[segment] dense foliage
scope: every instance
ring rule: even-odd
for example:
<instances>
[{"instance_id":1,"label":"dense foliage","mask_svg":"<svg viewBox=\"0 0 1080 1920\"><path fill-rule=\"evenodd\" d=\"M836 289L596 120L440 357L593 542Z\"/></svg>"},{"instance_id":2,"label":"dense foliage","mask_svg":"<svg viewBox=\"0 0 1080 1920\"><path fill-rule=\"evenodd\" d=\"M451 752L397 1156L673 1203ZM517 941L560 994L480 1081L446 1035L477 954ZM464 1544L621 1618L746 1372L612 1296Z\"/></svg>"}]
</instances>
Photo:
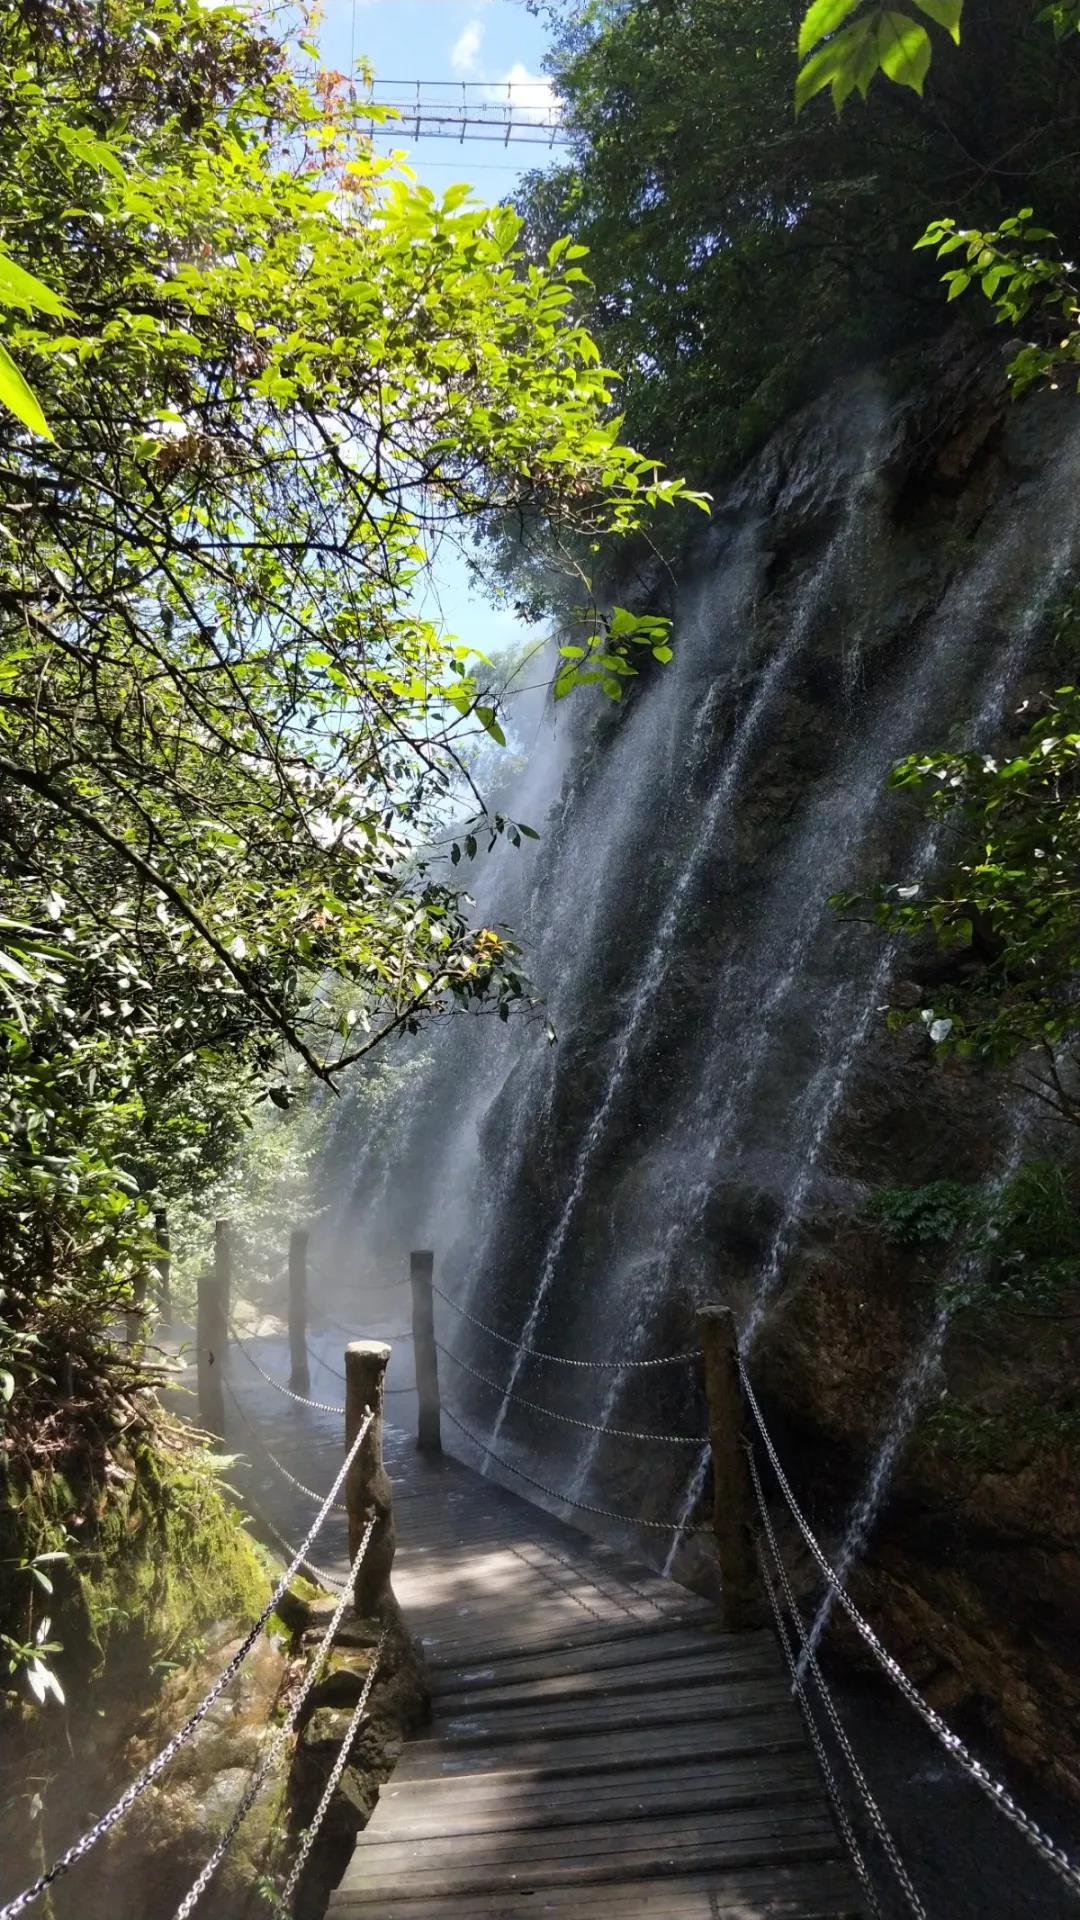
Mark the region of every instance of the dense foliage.
<instances>
[{"instance_id":1,"label":"dense foliage","mask_svg":"<svg viewBox=\"0 0 1080 1920\"><path fill-rule=\"evenodd\" d=\"M1080 1220L1074 1180L1061 1166L1031 1161L999 1185L970 1185L941 1179L919 1188L885 1188L876 1193L867 1211L891 1240L914 1246L950 1245L954 1253L940 1291L949 1311L976 1308L982 1316L1051 1313L1074 1302L1080 1279Z\"/></svg>"},{"instance_id":2,"label":"dense foliage","mask_svg":"<svg viewBox=\"0 0 1080 1920\"><path fill-rule=\"evenodd\" d=\"M954 214L967 226L994 227L1029 203L1067 251L1080 239L1080 211L1070 132L1080 119L1080 43L1075 34L1058 43L1029 0L988 0L967 10L960 47L952 42L947 4L925 9L935 56L919 93L878 79L866 108L835 114L828 95L793 113L797 65L791 10L776 0L595 0L564 10L552 68L576 136L571 164L534 178L523 200L528 231L538 251L568 223L590 250L591 324L609 361L624 374L627 430L709 482L831 374L942 327L942 296L929 258L912 250L930 221Z\"/></svg>"},{"instance_id":3,"label":"dense foliage","mask_svg":"<svg viewBox=\"0 0 1080 1920\"><path fill-rule=\"evenodd\" d=\"M256 1096L286 1105L299 1066L332 1085L361 1054L447 1005L484 1002L504 1013L523 988L511 939L472 924L453 869L488 834L530 830L487 810L472 773L475 740L503 738L489 675L471 648L419 613L415 587L438 543L516 511L582 541L624 532L684 490L619 441L610 375L570 308L581 270L567 240L526 262L515 215L396 180L358 131L350 87L264 33L245 9L178 0L0 0L0 306L6 321L0 421L0 1387L7 1405L4 1461L11 1472L64 1445L56 1410L100 1422L129 1385L104 1335L153 1261L152 1208L223 1176ZM638 649L665 650L661 627L585 609L581 654L564 660L561 691L596 677L616 695ZM446 818L466 821L459 844L423 853Z\"/></svg>"},{"instance_id":4,"label":"dense foliage","mask_svg":"<svg viewBox=\"0 0 1080 1920\"><path fill-rule=\"evenodd\" d=\"M1033 1061L1025 1081L1072 1123L1080 1123L1080 1088L1077 1077L1080 1020L1075 988L1080 965L1080 893L1077 881L1077 850L1080 845L1080 699L1073 687L1063 687L1037 712L1017 750L998 756L981 750L917 752L895 768L893 786L921 797L930 815L942 822L944 846L960 849L923 884L882 883L869 903L842 894L836 903L848 910L869 906L877 923L889 932L934 942L944 958L929 969L925 1006L891 1015L896 1024L922 1018L943 1057L981 1058L1001 1065L1019 1056Z\"/></svg>"}]
</instances>

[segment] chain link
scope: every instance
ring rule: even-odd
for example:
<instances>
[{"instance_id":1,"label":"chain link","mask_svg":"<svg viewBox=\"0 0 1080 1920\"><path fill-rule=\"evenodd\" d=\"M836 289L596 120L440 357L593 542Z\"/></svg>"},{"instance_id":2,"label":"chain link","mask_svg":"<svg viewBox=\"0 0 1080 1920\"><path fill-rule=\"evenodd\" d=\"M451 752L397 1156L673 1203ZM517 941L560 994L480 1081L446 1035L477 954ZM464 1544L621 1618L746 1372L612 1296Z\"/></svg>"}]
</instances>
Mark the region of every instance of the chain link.
<instances>
[{"instance_id":1,"label":"chain link","mask_svg":"<svg viewBox=\"0 0 1080 1920\"><path fill-rule=\"evenodd\" d=\"M347 1384L344 1373L335 1368L311 1347L309 1342L305 1341L305 1345L308 1357L324 1370L343 1384Z\"/></svg>"},{"instance_id":2,"label":"chain link","mask_svg":"<svg viewBox=\"0 0 1080 1920\"><path fill-rule=\"evenodd\" d=\"M278 1528L249 1490L245 1490L244 1503L251 1507L257 1520L273 1537L290 1558L295 1556L295 1547ZM332 1590L341 1591L345 1583L340 1576L318 1567L311 1560L304 1558L300 1571L305 1577Z\"/></svg>"},{"instance_id":3,"label":"chain link","mask_svg":"<svg viewBox=\"0 0 1080 1920\"><path fill-rule=\"evenodd\" d=\"M251 1777L227 1826L177 1909L174 1920L188 1920L215 1873L294 1730L301 1710L322 1672L325 1660L352 1596L354 1583L377 1521L374 1515L367 1524L351 1567L349 1579L316 1651L312 1657L302 1682L291 1697L286 1715Z\"/></svg>"},{"instance_id":4,"label":"chain link","mask_svg":"<svg viewBox=\"0 0 1080 1920\"><path fill-rule=\"evenodd\" d=\"M529 1347L498 1332L457 1303L439 1287L433 1285L433 1292L463 1318L495 1340L517 1352L538 1359L574 1368L602 1371L642 1370L694 1361L700 1357L700 1350L696 1349L681 1353L642 1360L629 1357L606 1360L583 1360L555 1354Z\"/></svg>"},{"instance_id":5,"label":"chain link","mask_svg":"<svg viewBox=\"0 0 1080 1920\"><path fill-rule=\"evenodd\" d=\"M164 1770L192 1736L241 1667L315 1541L375 1416L366 1408L365 1417L306 1538L257 1619L219 1677L185 1723L131 1783L117 1802L28 1887L0 1910L0 1920L15 1920L124 1817L140 1796Z\"/></svg>"},{"instance_id":6,"label":"chain link","mask_svg":"<svg viewBox=\"0 0 1080 1920\"><path fill-rule=\"evenodd\" d=\"M705 1443L704 1439L619 1428L607 1425L599 1425L558 1412L513 1391L509 1391L464 1361L450 1349L435 1341L437 1350L453 1361L457 1366L487 1387L511 1401L558 1422L588 1432L637 1441L695 1447L699 1450Z\"/></svg>"},{"instance_id":7,"label":"chain link","mask_svg":"<svg viewBox=\"0 0 1080 1920\"><path fill-rule=\"evenodd\" d=\"M1080 1894L1080 1869L1019 1805L928 1702L886 1648L845 1589L800 1510L768 1431L741 1356L738 1363L747 1399L780 1488L812 1556L860 1636L903 1696L958 1764L1018 1830L1071 1891Z\"/></svg>"},{"instance_id":8,"label":"chain link","mask_svg":"<svg viewBox=\"0 0 1080 1920\"><path fill-rule=\"evenodd\" d=\"M355 1328L351 1329L346 1327L323 1309L317 1308L318 1317L341 1334L350 1342L362 1336ZM391 1334L377 1336L388 1344L396 1341L404 1341L412 1338L412 1328Z\"/></svg>"},{"instance_id":9,"label":"chain link","mask_svg":"<svg viewBox=\"0 0 1080 1920\"><path fill-rule=\"evenodd\" d=\"M233 1322L230 1320L229 1327L234 1341L247 1361L266 1383L270 1385L280 1394L301 1405L311 1409L343 1417L345 1410L343 1406L319 1402L300 1394L277 1380L266 1371L254 1356Z\"/></svg>"},{"instance_id":10,"label":"chain link","mask_svg":"<svg viewBox=\"0 0 1080 1920\"><path fill-rule=\"evenodd\" d=\"M762 1491L756 1460L751 1449L747 1449L750 1473L765 1533L784 1599L796 1630L801 1649L801 1658L812 1677L836 1740L881 1846L888 1860L911 1913L919 1920L927 1920L926 1910L911 1880L895 1842L856 1755L803 1624ZM801 1672L798 1663L793 1673L794 1688L806 1715L807 1703ZM791 1655L785 1634L785 1654Z\"/></svg>"},{"instance_id":11,"label":"chain link","mask_svg":"<svg viewBox=\"0 0 1080 1920\"><path fill-rule=\"evenodd\" d=\"M222 1376L231 1401L246 1428L282 1479L308 1498L317 1502L321 1497L290 1472L270 1449L247 1414L230 1382ZM347 1513L347 1505L335 1501L334 1512Z\"/></svg>"},{"instance_id":12,"label":"chain link","mask_svg":"<svg viewBox=\"0 0 1080 1920\"><path fill-rule=\"evenodd\" d=\"M778 1638L792 1679L793 1691L797 1697L802 1718L815 1753L834 1816L875 1920L881 1920L881 1911L872 1879L842 1798L839 1787L816 1720L811 1709L793 1652L787 1629L765 1557L758 1546L759 1569L774 1619Z\"/></svg>"},{"instance_id":13,"label":"chain link","mask_svg":"<svg viewBox=\"0 0 1080 1920\"><path fill-rule=\"evenodd\" d=\"M383 1629L376 1646L360 1697L355 1707L315 1815L303 1835L299 1849L279 1900L280 1911L289 1914L289 1903L322 1825L350 1755L375 1679L389 1630L388 1624Z\"/></svg>"},{"instance_id":14,"label":"chain link","mask_svg":"<svg viewBox=\"0 0 1080 1920\"><path fill-rule=\"evenodd\" d=\"M679 1523L657 1521L580 1501L549 1486L510 1462L483 1442L464 1425L444 1402L442 1410L461 1433L483 1453L505 1469L557 1501L581 1511L618 1521L622 1523L667 1533L679 1531ZM711 1528L689 1528L692 1533L710 1532Z\"/></svg>"}]
</instances>

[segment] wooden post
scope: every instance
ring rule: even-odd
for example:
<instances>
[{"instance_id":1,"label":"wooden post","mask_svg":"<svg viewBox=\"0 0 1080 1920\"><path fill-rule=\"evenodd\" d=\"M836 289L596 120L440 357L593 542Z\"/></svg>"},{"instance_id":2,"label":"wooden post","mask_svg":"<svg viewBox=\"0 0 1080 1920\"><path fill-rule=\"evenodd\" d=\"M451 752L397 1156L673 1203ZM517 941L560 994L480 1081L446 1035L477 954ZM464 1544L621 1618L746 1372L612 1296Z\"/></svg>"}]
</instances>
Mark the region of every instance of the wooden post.
<instances>
[{"instance_id":1,"label":"wooden post","mask_svg":"<svg viewBox=\"0 0 1080 1920\"><path fill-rule=\"evenodd\" d=\"M737 1330L731 1308L712 1305L699 1311L697 1319L704 1357L714 1489L713 1521L718 1548L721 1578L721 1609L724 1628L735 1631L760 1624L760 1605L756 1581L752 1541L752 1492L744 1448L744 1405L738 1366Z\"/></svg>"},{"instance_id":2,"label":"wooden post","mask_svg":"<svg viewBox=\"0 0 1080 1920\"><path fill-rule=\"evenodd\" d=\"M220 1438L225 1434L224 1398L222 1381L226 1360L228 1318L231 1277L231 1244L230 1223L219 1219L215 1224L215 1248L213 1269L199 1276L197 1318L197 1367L200 1422L206 1430Z\"/></svg>"},{"instance_id":3,"label":"wooden post","mask_svg":"<svg viewBox=\"0 0 1080 1920\"><path fill-rule=\"evenodd\" d=\"M346 1402L346 1447L350 1449L369 1408L375 1415L346 1479L350 1560L355 1557L368 1522L374 1517L375 1527L356 1577L353 1599L357 1614L366 1617L382 1614L392 1602L390 1578L396 1543L392 1503L392 1487L383 1463L383 1398L385 1373L392 1349L380 1341L351 1342L345 1351Z\"/></svg>"},{"instance_id":4,"label":"wooden post","mask_svg":"<svg viewBox=\"0 0 1080 1920\"><path fill-rule=\"evenodd\" d=\"M291 1233L289 1248L289 1308L288 1317L291 1367L290 1386L295 1393L308 1394L310 1387L307 1346L307 1268L308 1232L297 1228Z\"/></svg>"},{"instance_id":5,"label":"wooden post","mask_svg":"<svg viewBox=\"0 0 1080 1920\"><path fill-rule=\"evenodd\" d=\"M421 1250L410 1253L410 1272L415 1376L419 1405L418 1428L418 1447L421 1452L441 1455L441 1406L438 1373L438 1362L434 1330L433 1281L433 1252Z\"/></svg>"},{"instance_id":6,"label":"wooden post","mask_svg":"<svg viewBox=\"0 0 1080 1920\"><path fill-rule=\"evenodd\" d=\"M156 1261L158 1277L158 1303L161 1320L167 1327L171 1322L171 1255L167 1211L163 1208L155 1209L155 1237L160 1251Z\"/></svg>"}]
</instances>

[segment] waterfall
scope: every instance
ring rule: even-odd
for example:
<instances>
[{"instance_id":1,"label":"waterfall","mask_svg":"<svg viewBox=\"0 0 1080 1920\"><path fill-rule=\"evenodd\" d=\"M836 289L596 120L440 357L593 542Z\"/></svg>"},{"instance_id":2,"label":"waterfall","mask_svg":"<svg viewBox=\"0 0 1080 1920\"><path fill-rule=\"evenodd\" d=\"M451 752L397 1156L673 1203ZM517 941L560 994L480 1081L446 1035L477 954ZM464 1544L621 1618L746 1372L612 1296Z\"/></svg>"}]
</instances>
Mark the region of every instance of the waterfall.
<instances>
[{"instance_id":1,"label":"waterfall","mask_svg":"<svg viewBox=\"0 0 1080 1920\"><path fill-rule=\"evenodd\" d=\"M723 1294L716 1239L753 1292L743 1315L744 1343L759 1336L828 1174L845 1199L880 1174L850 1124L853 1089L878 1087L869 1047L902 947L846 929L827 905L829 893L888 872L925 886L939 857L938 829L919 827L887 785L889 768L908 750L953 736L958 716L977 708L967 736L978 745L999 727L1017 683L1047 610L1078 545L1071 522L1080 442L1019 429L1011 457L985 462L973 484L947 479L928 515L910 485L912 439L924 426L874 399L874 414L839 446L838 415L822 408L763 456L725 498L676 604L674 661L641 677L619 709L582 694L554 709L541 701L512 744L529 746L498 807L541 830L540 844L479 857L470 871L478 921L511 924L561 1046L546 1047L536 1021L454 1018L433 1029L383 1105L359 1097L337 1136L351 1135L356 1202L337 1228L342 1273L423 1242L434 1245L446 1291L523 1345L645 1359L695 1300ZM708 1467L695 1450L649 1467L652 1511L681 1517L666 1569L701 1499ZM556 1376L568 1410L606 1424L637 1426L634 1376L625 1368L606 1377L602 1413L571 1397L576 1376ZM602 1497L613 1443L589 1433L559 1483L575 1496ZM499 1371L491 1438L502 1444L527 1357L519 1351ZM870 1528L905 1440L903 1408L890 1424L895 1446L868 1475ZM932 1330L909 1370L916 1410L936 1367ZM462 1358L470 1357L468 1328L453 1324ZM526 1423L520 1441L531 1450L540 1438Z\"/></svg>"},{"instance_id":2,"label":"waterfall","mask_svg":"<svg viewBox=\"0 0 1080 1920\"><path fill-rule=\"evenodd\" d=\"M647 1357L647 1342L657 1307L661 1305L668 1276L664 1268L651 1265L649 1283L632 1295L633 1307L630 1325L621 1329L619 1336L625 1358L630 1361ZM569 1489L572 1498L579 1499L586 1493L603 1441L603 1430L613 1423L631 1369L622 1366L611 1377L596 1426L589 1436L579 1457Z\"/></svg>"},{"instance_id":3,"label":"waterfall","mask_svg":"<svg viewBox=\"0 0 1080 1920\"><path fill-rule=\"evenodd\" d=\"M979 708L966 733L973 744L990 737L1002 722L1007 701L1026 660L1035 633L1076 552L1078 538L1069 505L1080 452L1080 437L1073 436L1056 464L1052 495L1057 511L1040 525L1035 540L1027 520L1020 517L946 600L912 678L903 682L867 737L843 790L841 811L830 791L814 806L766 908L764 948L754 956L768 985L757 1015L732 1042L721 1017L711 1032L686 1130L689 1139L708 1127L710 1138L705 1167L669 1217L660 1247L660 1263L668 1273L709 1205L714 1167L730 1140L773 1042L775 1029L792 992L799 987L815 935L829 911L825 898L854 862L883 802L888 769L921 728L955 659L979 634L1017 567L1030 581L1009 643L984 676ZM795 1103L794 1174L762 1264L742 1332L744 1352L755 1342L771 1306L818 1164L894 971L901 943L885 941L851 1015L848 1004L852 987L844 980L830 992L820 1022L828 1040L821 1060ZM908 873L912 884L924 885L937 857L941 830L933 823L920 834ZM709 1112L710 1095L721 1074L727 1082L719 1107ZM794 926L782 914L793 895L797 904ZM676 1535L667 1562L672 1565L682 1536Z\"/></svg>"},{"instance_id":4,"label":"waterfall","mask_svg":"<svg viewBox=\"0 0 1080 1920\"><path fill-rule=\"evenodd\" d=\"M692 1523L695 1512L704 1492L711 1461L711 1446L707 1443L702 1447L689 1478L678 1511L676 1525L662 1569L664 1577L671 1579L679 1550Z\"/></svg>"},{"instance_id":5,"label":"waterfall","mask_svg":"<svg viewBox=\"0 0 1080 1920\"><path fill-rule=\"evenodd\" d=\"M689 851L678 870L648 949L618 1040L604 1090L577 1151L567 1193L541 1262L537 1285L511 1368L506 1390L492 1429L491 1446L497 1445L526 1356L519 1349L532 1345L596 1156L643 1031L648 1023L670 963L674 940L759 735L768 710L814 628L826 596L835 586L869 505L875 469L872 448L864 456L846 511L811 579L794 621L760 673L749 702L740 717L725 761L703 804ZM711 703L707 701L699 711L697 733L703 732L702 716L708 717Z\"/></svg>"},{"instance_id":6,"label":"waterfall","mask_svg":"<svg viewBox=\"0 0 1080 1920\"><path fill-rule=\"evenodd\" d=\"M768 1248L742 1334L742 1345L747 1352L759 1333L781 1279L784 1264L825 1145L863 1047L887 990L903 943L896 938L885 941L852 1019L845 1014L846 982L838 991L826 1029L830 1042L822 1062L800 1101L792 1157L796 1168L786 1202ZM967 731L970 744L977 745L1000 725L1009 691L1021 669L1049 602L1076 550L1078 537L1070 508L1050 529L1049 551L1037 555L1037 570L1008 648L984 679L977 712ZM980 611L1016 558L1030 556L1030 529L1020 525L1004 550L995 550L989 567L965 593L969 621L972 598ZM924 886L937 860L943 830L933 821L920 834L907 878L915 890ZM1070 501L1078 448L1071 442L1060 464L1057 494ZM933 677L924 671L917 677L924 690ZM941 656L941 641L932 653L935 663Z\"/></svg>"}]
</instances>

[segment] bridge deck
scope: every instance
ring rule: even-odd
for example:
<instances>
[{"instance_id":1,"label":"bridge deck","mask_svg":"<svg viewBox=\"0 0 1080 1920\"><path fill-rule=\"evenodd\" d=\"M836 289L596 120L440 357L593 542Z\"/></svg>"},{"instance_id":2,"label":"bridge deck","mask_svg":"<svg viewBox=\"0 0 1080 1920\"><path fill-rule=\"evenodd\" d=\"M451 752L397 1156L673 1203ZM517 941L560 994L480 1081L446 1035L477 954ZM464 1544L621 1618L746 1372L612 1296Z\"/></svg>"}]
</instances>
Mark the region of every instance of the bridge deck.
<instances>
[{"instance_id":1,"label":"bridge deck","mask_svg":"<svg viewBox=\"0 0 1080 1920\"><path fill-rule=\"evenodd\" d=\"M394 1589L433 1669L432 1725L408 1746L329 1905L330 1920L571 1920L843 1920L862 1913L772 1635L719 1633L710 1605L452 1458L425 1466L413 1447L415 1400L403 1393L388 1400L387 1462L394 1481L398 1541ZM290 1405L257 1379L238 1355L231 1364L233 1387L278 1456L313 1487L326 1486L342 1449L339 1422ZM252 1490L277 1524L298 1541L312 1516L309 1503L282 1486L269 1467L252 1466ZM337 1573L346 1567L343 1522L322 1538L316 1560ZM266 1370L285 1378L283 1346L258 1342ZM312 1393L334 1399L336 1383L318 1370ZM336 1345L318 1345L340 1366Z\"/></svg>"}]
</instances>

